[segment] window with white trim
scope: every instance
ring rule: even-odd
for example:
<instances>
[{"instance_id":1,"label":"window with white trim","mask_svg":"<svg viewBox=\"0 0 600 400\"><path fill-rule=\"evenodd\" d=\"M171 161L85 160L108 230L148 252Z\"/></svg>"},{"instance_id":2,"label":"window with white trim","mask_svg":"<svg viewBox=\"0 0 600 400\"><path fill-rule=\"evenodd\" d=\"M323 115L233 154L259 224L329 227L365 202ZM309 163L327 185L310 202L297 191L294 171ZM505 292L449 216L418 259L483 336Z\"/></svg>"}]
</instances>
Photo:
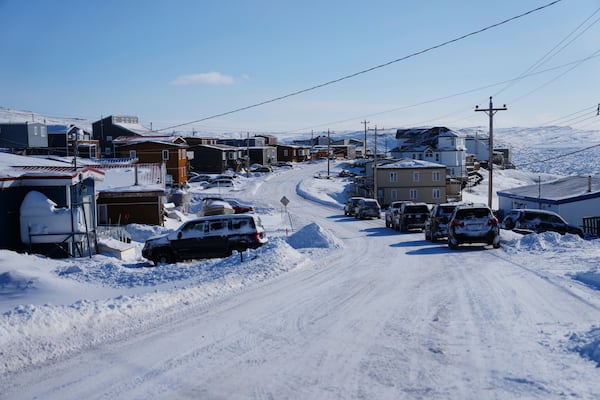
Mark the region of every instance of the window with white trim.
<instances>
[{"instance_id":1,"label":"window with white trim","mask_svg":"<svg viewBox=\"0 0 600 400\"><path fill-rule=\"evenodd\" d=\"M409 190L409 199L415 201L413 200L417 200L418 194L417 189L413 189L415 188Z\"/></svg>"},{"instance_id":2,"label":"window with white trim","mask_svg":"<svg viewBox=\"0 0 600 400\"><path fill-rule=\"evenodd\" d=\"M441 176L439 171L432 171L432 181L436 182L439 181L440 181L440 176Z\"/></svg>"},{"instance_id":3,"label":"window with white trim","mask_svg":"<svg viewBox=\"0 0 600 400\"><path fill-rule=\"evenodd\" d=\"M162 160L165 161L169 160L169 151L167 150L162 150Z\"/></svg>"},{"instance_id":4,"label":"window with white trim","mask_svg":"<svg viewBox=\"0 0 600 400\"><path fill-rule=\"evenodd\" d=\"M395 201L398 200L398 194L397 189L391 189L390 191L390 195L391 201Z\"/></svg>"},{"instance_id":5,"label":"window with white trim","mask_svg":"<svg viewBox=\"0 0 600 400\"><path fill-rule=\"evenodd\" d=\"M434 188L432 191L432 198L435 199L440 199L441 197L441 190L438 188Z\"/></svg>"},{"instance_id":6,"label":"window with white trim","mask_svg":"<svg viewBox=\"0 0 600 400\"><path fill-rule=\"evenodd\" d=\"M136 158L136 150L130 150L129 153L129 158L133 159Z\"/></svg>"},{"instance_id":7,"label":"window with white trim","mask_svg":"<svg viewBox=\"0 0 600 400\"><path fill-rule=\"evenodd\" d=\"M396 172L390 172L389 175L389 181L390 183L394 183L398 181L398 173Z\"/></svg>"},{"instance_id":8,"label":"window with white trim","mask_svg":"<svg viewBox=\"0 0 600 400\"><path fill-rule=\"evenodd\" d=\"M413 173L413 182L419 182L420 180L420 173L416 171L414 172Z\"/></svg>"}]
</instances>

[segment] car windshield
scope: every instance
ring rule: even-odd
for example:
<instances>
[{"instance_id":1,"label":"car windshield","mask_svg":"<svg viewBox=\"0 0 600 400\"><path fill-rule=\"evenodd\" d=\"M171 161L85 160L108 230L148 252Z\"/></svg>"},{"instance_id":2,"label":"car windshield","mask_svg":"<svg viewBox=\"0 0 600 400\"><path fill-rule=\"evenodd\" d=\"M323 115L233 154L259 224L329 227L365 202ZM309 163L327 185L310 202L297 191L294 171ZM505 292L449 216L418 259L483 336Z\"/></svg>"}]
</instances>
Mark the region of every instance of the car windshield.
<instances>
[{"instance_id":1,"label":"car windshield","mask_svg":"<svg viewBox=\"0 0 600 400\"><path fill-rule=\"evenodd\" d=\"M481 218L489 217L490 213L488 209L482 208L472 208L470 209L466 209L457 211L456 216L456 218L462 219Z\"/></svg>"}]
</instances>

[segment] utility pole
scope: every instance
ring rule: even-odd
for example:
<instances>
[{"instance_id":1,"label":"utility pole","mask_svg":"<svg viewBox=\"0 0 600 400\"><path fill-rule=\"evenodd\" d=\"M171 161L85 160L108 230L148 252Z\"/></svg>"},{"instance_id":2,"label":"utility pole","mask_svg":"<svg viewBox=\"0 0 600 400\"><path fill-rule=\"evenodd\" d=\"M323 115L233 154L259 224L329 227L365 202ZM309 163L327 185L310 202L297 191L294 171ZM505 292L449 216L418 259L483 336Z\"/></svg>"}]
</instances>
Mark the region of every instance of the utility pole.
<instances>
[{"instance_id":1,"label":"utility pole","mask_svg":"<svg viewBox=\"0 0 600 400\"><path fill-rule=\"evenodd\" d=\"M327 179L331 178L330 177L330 135L330 131L328 128L327 135Z\"/></svg>"},{"instance_id":2,"label":"utility pole","mask_svg":"<svg viewBox=\"0 0 600 400\"><path fill-rule=\"evenodd\" d=\"M246 149L246 168L247 173L246 175L248 179L250 175L250 162L249 143L249 132L247 132Z\"/></svg>"},{"instance_id":3,"label":"utility pole","mask_svg":"<svg viewBox=\"0 0 600 400\"><path fill-rule=\"evenodd\" d=\"M375 125L374 129L368 129L374 131L374 144L373 173L373 177L374 191L373 198L378 201L378 188L377 167L377 155L378 157L377 150L377 125Z\"/></svg>"},{"instance_id":4,"label":"utility pole","mask_svg":"<svg viewBox=\"0 0 600 400\"><path fill-rule=\"evenodd\" d=\"M364 132L363 151L363 158L366 158L367 140L367 124L370 122L368 121L364 120L360 123L364 125Z\"/></svg>"},{"instance_id":5,"label":"utility pole","mask_svg":"<svg viewBox=\"0 0 600 400\"><path fill-rule=\"evenodd\" d=\"M506 105L502 105L504 106L499 108L494 108L492 101L492 96L490 96L489 101L489 108L485 109L479 109L479 106L476 106L475 111L482 111L486 113L489 117L489 157L488 166L489 176L488 199L488 207L492 208L493 179L493 117L497 111L503 111L507 110Z\"/></svg>"}]
</instances>

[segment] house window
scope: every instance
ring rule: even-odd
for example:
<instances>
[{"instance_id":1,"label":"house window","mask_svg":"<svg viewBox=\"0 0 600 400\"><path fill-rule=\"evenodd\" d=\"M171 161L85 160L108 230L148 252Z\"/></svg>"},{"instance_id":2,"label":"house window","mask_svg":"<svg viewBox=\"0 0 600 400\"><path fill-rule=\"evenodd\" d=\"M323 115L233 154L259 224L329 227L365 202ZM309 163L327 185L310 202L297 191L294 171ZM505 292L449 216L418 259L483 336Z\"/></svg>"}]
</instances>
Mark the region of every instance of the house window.
<instances>
[{"instance_id":1,"label":"house window","mask_svg":"<svg viewBox=\"0 0 600 400\"><path fill-rule=\"evenodd\" d=\"M440 199L441 197L441 190L438 188L434 188L432 191L432 195L433 199Z\"/></svg>"},{"instance_id":2,"label":"house window","mask_svg":"<svg viewBox=\"0 0 600 400\"><path fill-rule=\"evenodd\" d=\"M440 158L439 153L436 153L435 156L435 161L438 162L440 161Z\"/></svg>"},{"instance_id":3,"label":"house window","mask_svg":"<svg viewBox=\"0 0 600 400\"><path fill-rule=\"evenodd\" d=\"M110 147L106 147L105 149L105 153L106 155L110 155L111 153L111 149Z\"/></svg>"},{"instance_id":4,"label":"house window","mask_svg":"<svg viewBox=\"0 0 600 400\"><path fill-rule=\"evenodd\" d=\"M417 200L418 194L417 189L410 189L409 192L409 199L415 201L413 200Z\"/></svg>"},{"instance_id":5,"label":"house window","mask_svg":"<svg viewBox=\"0 0 600 400\"><path fill-rule=\"evenodd\" d=\"M169 159L169 151L167 150L162 150L162 160L164 161L168 161Z\"/></svg>"},{"instance_id":6,"label":"house window","mask_svg":"<svg viewBox=\"0 0 600 400\"><path fill-rule=\"evenodd\" d=\"M130 150L129 153L129 158L134 159L136 158L136 150Z\"/></svg>"},{"instance_id":7,"label":"house window","mask_svg":"<svg viewBox=\"0 0 600 400\"><path fill-rule=\"evenodd\" d=\"M235 152L229 152L228 155L229 160L234 160L235 158Z\"/></svg>"},{"instance_id":8,"label":"house window","mask_svg":"<svg viewBox=\"0 0 600 400\"><path fill-rule=\"evenodd\" d=\"M412 159L416 159L417 157L415 153L412 154Z\"/></svg>"},{"instance_id":9,"label":"house window","mask_svg":"<svg viewBox=\"0 0 600 400\"><path fill-rule=\"evenodd\" d=\"M433 152L431 150L427 150L425 153L425 157L428 158L432 158L433 156Z\"/></svg>"},{"instance_id":10,"label":"house window","mask_svg":"<svg viewBox=\"0 0 600 400\"><path fill-rule=\"evenodd\" d=\"M390 183L394 183L398 181L398 173L396 172L390 172L389 177L389 179Z\"/></svg>"},{"instance_id":11,"label":"house window","mask_svg":"<svg viewBox=\"0 0 600 400\"><path fill-rule=\"evenodd\" d=\"M283 150L283 155L284 157L288 157L288 150L286 149Z\"/></svg>"},{"instance_id":12,"label":"house window","mask_svg":"<svg viewBox=\"0 0 600 400\"><path fill-rule=\"evenodd\" d=\"M106 140L110 142L111 141L113 140L112 136L108 136L107 135Z\"/></svg>"},{"instance_id":13,"label":"house window","mask_svg":"<svg viewBox=\"0 0 600 400\"><path fill-rule=\"evenodd\" d=\"M391 201L395 201L398 200L398 194L397 189L391 189L390 191L390 195Z\"/></svg>"},{"instance_id":14,"label":"house window","mask_svg":"<svg viewBox=\"0 0 600 400\"><path fill-rule=\"evenodd\" d=\"M420 173L418 172L413 172L413 182L419 182L420 180Z\"/></svg>"},{"instance_id":15,"label":"house window","mask_svg":"<svg viewBox=\"0 0 600 400\"><path fill-rule=\"evenodd\" d=\"M439 181L440 181L440 172L438 171L433 171L432 174L432 181L436 182Z\"/></svg>"}]
</instances>

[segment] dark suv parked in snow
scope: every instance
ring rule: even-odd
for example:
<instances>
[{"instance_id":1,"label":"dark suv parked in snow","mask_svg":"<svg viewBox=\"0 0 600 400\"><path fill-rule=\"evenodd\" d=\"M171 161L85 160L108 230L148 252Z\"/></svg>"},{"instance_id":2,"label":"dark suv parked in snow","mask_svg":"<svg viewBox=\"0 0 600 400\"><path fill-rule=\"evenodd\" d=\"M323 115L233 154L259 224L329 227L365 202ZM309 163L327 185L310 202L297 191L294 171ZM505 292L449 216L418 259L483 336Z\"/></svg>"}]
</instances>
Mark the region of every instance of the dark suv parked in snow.
<instances>
[{"instance_id":1,"label":"dark suv parked in snow","mask_svg":"<svg viewBox=\"0 0 600 400\"><path fill-rule=\"evenodd\" d=\"M152 237L146 241L142 251L142 256L147 259L152 260L156 265L176 262L181 260L222 257L231 255L234 250L242 252L249 248L257 248L268 242L267 237L259 217L253 214L231 214L227 215L217 215L199 218L184 222L175 232Z\"/></svg>"},{"instance_id":2,"label":"dark suv parked in snow","mask_svg":"<svg viewBox=\"0 0 600 400\"><path fill-rule=\"evenodd\" d=\"M524 233L541 233L547 231L551 231L563 234L569 233L578 235L582 238L584 235L583 230L576 226L568 224L559 214L549 211L543 210L521 209L514 209L503 219L503 226L505 229L518 231Z\"/></svg>"},{"instance_id":3,"label":"dark suv parked in snow","mask_svg":"<svg viewBox=\"0 0 600 400\"><path fill-rule=\"evenodd\" d=\"M487 205L479 204L467 204L457 206L450 219L448 230L448 247L455 250L460 244L467 243L483 243L489 245L493 245L495 249L500 246L499 222L491 210Z\"/></svg>"},{"instance_id":4,"label":"dark suv parked in snow","mask_svg":"<svg viewBox=\"0 0 600 400\"><path fill-rule=\"evenodd\" d=\"M426 203L418 203L408 202L402 204L397 212L394 216L392 225L397 231L406 232L411 229L423 229L425 226L425 222L430 211Z\"/></svg>"},{"instance_id":5,"label":"dark suv parked in snow","mask_svg":"<svg viewBox=\"0 0 600 400\"><path fill-rule=\"evenodd\" d=\"M440 204L435 204L427 218L424 229L425 240L429 240L433 242L437 241L439 239L447 237L448 233L448 225L451 216L458 203L444 203Z\"/></svg>"}]
</instances>

